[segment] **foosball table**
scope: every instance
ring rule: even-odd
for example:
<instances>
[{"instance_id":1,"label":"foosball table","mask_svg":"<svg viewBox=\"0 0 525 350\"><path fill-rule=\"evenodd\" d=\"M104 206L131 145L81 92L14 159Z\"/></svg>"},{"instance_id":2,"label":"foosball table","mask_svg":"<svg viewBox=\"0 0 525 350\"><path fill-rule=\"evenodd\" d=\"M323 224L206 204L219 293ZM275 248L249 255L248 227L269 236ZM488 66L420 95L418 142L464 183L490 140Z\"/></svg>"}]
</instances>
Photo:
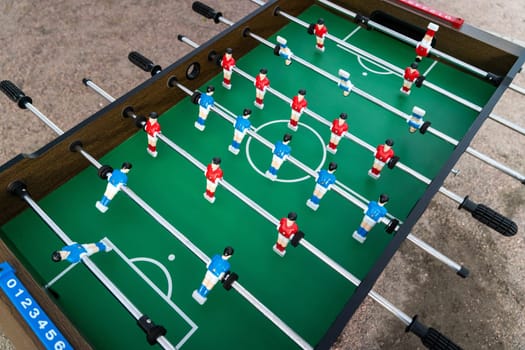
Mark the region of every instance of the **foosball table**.
<instances>
[{"instance_id":1,"label":"foosball table","mask_svg":"<svg viewBox=\"0 0 525 350\"><path fill-rule=\"evenodd\" d=\"M372 288L402 242L408 241L445 264L465 279L469 269L449 258L418 237L416 223L436 194L455 202L466 220L477 220L508 238L517 234L517 223L476 200L476 193L458 194L444 187L445 179L465 152L525 185L525 175L469 146L473 138L488 118L524 136L524 129L491 111L525 62L524 48L464 24L462 19L417 6L408 1L328 1L270 0L236 24L219 10L196 1L193 10L226 29L209 42L195 43L188 32L178 36L179 44L192 46L195 51L164 68L145 52L130 51L128 59L141 69L146 81L116 99L88 78L82 82L107 101L108 105L65 133L33 105L33 100L12 81L1 81L0 89L22 109L29 109L58 134L56 139L33 154L17 156L0 168L0 211L1 255L8 264L0 270L3 286L46 348L142 349L156 344L163 348L314 349L329 349L364 299L369 296L394 315L430 349L458 349L458 344L414 315L409 316Z\"/></svg>"}]
</instances>

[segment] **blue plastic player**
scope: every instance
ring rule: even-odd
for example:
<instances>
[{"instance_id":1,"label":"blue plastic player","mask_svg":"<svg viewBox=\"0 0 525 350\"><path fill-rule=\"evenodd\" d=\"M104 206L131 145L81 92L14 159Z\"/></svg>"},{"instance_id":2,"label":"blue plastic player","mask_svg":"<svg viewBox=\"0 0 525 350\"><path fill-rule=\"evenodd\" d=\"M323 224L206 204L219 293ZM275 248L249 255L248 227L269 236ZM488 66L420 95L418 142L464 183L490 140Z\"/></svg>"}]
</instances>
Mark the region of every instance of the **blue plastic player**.
<instances>
[{"instance_id":1,"label":"blue plastic player","mask_svg":"<svg viewBox=\"0 0 525 350\"><path fill-rule=\"evenodd\" d=\"M274 181L277 177L277 172L281 166L283 162L287 159L291 152L291 148L289 144L292 139L292 135L288 134L285 134L282 141L278 141L273 148L273 153L272 162L270 168L266 171L265 176Z\"/></svg>"},{"instance_id":2,"label":"blue plastic player","mask_svg":"<svg viewBox=\"0 0 525 350\"><path fill-rule=\"evenodd\" d=\"M413 133L420 129L424 123L423 117L425 116L426 112L426 111L416 106L413 107L411 118L407 121L407 122L409 126L409 133Z\"/></svg>"},{"instance_id":3,"label":"blue plastic player","mask_svg":"<svg viewBox=\"0 0 525 350\"><path fill-rule=\"evenodd\" d=\"M132 168L132 164L128 162L124 162L120 170L113 170L108 176L108 183L104 194L101 200L96 202L96 208L104 214L108 209L109 204L114 197L120 190L122 186L126 186L128 179L127 174L130 170Z\"/></svg>"},{"instance_id":4,"label":"blue plastic player","mask_svg":"<svg viewBox=\"0 0 525 350\"><path fill-rule=\"evenodd\" d=\"M214 105L214 101L213 94L215 90L214 86L208 86L205 94L201 94L198 102L199 104L199 115L197 120L194 124L195 128L201 131L205 130L205 123L212 106Z\"/></svg>"},{"instance_id":5,"label":"blue plastic player","mask_svg":"<svg viewBox=\"0 0 525 350\"><path fill-rule=\"evenodd\" d=\"M65 260L73 264L80 262L81 258L85 256L90 256L100 251L108 252L113 249L105 237L104 239L96 243L80 244L75 242L70 245L64 247L52 253L52 260L55 262L59 262Z\"/></svg>"},{"instance_id":6,"label":"blue plastic player","mask_svg":"<svg viewBox=\"0 0 525 350\"><path fill-rule=\"evenodd\" d=\"M336 181L336 177L334 174L338 165L334 161L329 164L328 170L324 169L320 170L317 177L316 181L316 185L313 193L310 199L307 200L306 205L310 208L315 211L318 209L320 201L326 193L326 192L330 190L332 186Z\"/></svg>"},{"instance_id":7,"label":"blue plastic player","mask_svg":"<svg viewBox=\"0 0 525 350\"><path fill-rule=\"evenodd\" d=\"M208 294L219 281L222 280L225 275L230 269L230 264L228 261L234 252L233 248L228 246L224 250L222 256L217 254L213 256L211 260L207 266L207 271L203 280L199 288L195 290L192 294L192 296L198 303L202 305L206 302Z\"/></svg>"},{"instance_id":8,"label":"blue plastic player","mask_svg":"<svg viewBox=\"0 0 525 350\"><path fill-rule=\"evenodd\" d=\"M378 202L370 201L364 217L361 223L359 228L354 232L352 237L362 244L365 241L368 233L375 225L378 222L386 216L387 211L384 207L389 200L389 196L385 194L381 194Z\"/></svg>"},{"instance_id":9,"label":"blue plastic player","mask_svg":"<svg viewBox=\"0 0 525 350\"><path fill-rule=\"evenodd\" d=\"M234 134L232 142L228 149L231 152L236 155L240 152L240 145L247 132L251 125L251 123L249 119L252 112L249 108L245 108L242 115L237 117L234 126Z\"/></svg>"},{"instance_id":10,"label":"blue plastic player","mask_svg":"<svg viewBox=\"0 0 525 350\"><path fill-rule=\"evenodd\" d=\"M277 38L276 39L279 45L279 56L285 59L285 65L289 65L293 62L291 58L293 54L289 47L287 45L287 40L281 36L277 36Z\"/></svg>"}]
</instances>

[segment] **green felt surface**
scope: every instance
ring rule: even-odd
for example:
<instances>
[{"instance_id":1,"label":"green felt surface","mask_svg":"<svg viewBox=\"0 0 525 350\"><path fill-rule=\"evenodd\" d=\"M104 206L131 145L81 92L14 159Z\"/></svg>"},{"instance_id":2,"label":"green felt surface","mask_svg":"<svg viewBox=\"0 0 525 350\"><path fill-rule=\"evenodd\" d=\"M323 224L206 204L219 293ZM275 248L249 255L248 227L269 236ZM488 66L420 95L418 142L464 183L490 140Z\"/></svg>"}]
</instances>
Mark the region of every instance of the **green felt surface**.
<instances>
[{"instance_id":1,"label":"green felt surface","mask_svg":"<svg viewBox=\"0 0 525 350\"><path fill-rule=\"evenodd\" d=\"M277 236L275 223L263 217L222 187L218 187L216 203L212 205L203 198L205 183L203 172L160 141L156 160L146 153L146 134L139 132L101 159L101 163L117 167L125 160L133 163L128 186L210 257L230 244L237 250L231 260L232 270L240 275L239 282L310 344L317 343L355 289L352 284L303 247L288 247L286 257L280 258L271 250ZM96 241L107 235L129 259L151 258L166 266L173 282L171 298L199 327L183 346L189 349L222 348L229 337L236 338L227 347L234 349L295 348L294 343L235 291L226 292L219 284L211 293L208 302L201 307L190 296L205 274L205 264L123 193L118 194L104 215L93 207L104 191L106 183L99 179L94 168L88 168L38 203L73 240L81 243ZM162 133L206 166L215 155L221 157L226 180L279 220L292 210L298 213L298 224L306 239L359 279L363 279L391 239L381 224L376 225L363 245L350 237L362 219L363 211L333 191L325 195L316 213L304 205L314 189L314 180L287 161L279 171L279 179L288 182L272 182L262 176L271 162L271 151L254 139L246 138L237 157L226 150L233 136L233 126L214 112L210 113L204 133L194 128L198 108L187 98L161 116ZM266 46L260 46L237 61L237 67L254 76L262 66L267 68L272 87L292 99L300 88L307 89L308 108L330 121L343 112L349 113L350 132L375 147L387 138L395 139L394 150L404 163L430 178L434 177L453 151L453 146L431 135L410 134L404 120L355 94L344 98L337 85L295 62L289 67ZM387 206L389 212L403 221L428 186L398 169L384 169L381 178L375 181L366 174L373 161L373 153L348 140L342 140L335 156L322 150L330 135L329 128L303 114L299 130L293 134L291 155L316 170L335 160L340 165L336 174L339 181L368 200L377 200L380 193L388 193L391 199ZM307 35L303 28L291 23L280 32L295 54L336 75L339 67L349 71L356 86L409 114L414 104L427 110L427 117L437 129L460 139L475 117L475 113L425 88L415 89L410 97L400 95L401 78L365 70L354 57L328 41L323 55L314 49L315 38ZM76 266L52 287L61 295L56 301L95 348L150 348L132 318L83 266ZM191 328L167 303L114 252L94 254L93 260L137 306L144 313L168 329L167 338L176 345ZM63 244L31 210L27 210L2 227L2 238L16 251L42 284L48 282L68 265L52 263L49 254ZM253 83L234 73L231 92L221 88L222 73L208 83L216 86L215 101L237 115L246 107L253 109L251 122L261 136L274 143L290 130L285 126L291 114L289 105L267 92L263 111L253 108L254 92ZM358 30L348 41L404 68L413 58L413 48L373 31ZM483 104L494 90L490 86L438 63L428 76L445 88L463 93L477 103ZM323 16L332 35L345 38L356 26L314 5L300 17L309 23ZM167 280L161 270L150 262L136 261L137 265L164 294L167 290ZM431 63L423 61L422 68L429 67ZM173 261L167 260L170 254L176 255Z\"/></svg>"}]
</instances>

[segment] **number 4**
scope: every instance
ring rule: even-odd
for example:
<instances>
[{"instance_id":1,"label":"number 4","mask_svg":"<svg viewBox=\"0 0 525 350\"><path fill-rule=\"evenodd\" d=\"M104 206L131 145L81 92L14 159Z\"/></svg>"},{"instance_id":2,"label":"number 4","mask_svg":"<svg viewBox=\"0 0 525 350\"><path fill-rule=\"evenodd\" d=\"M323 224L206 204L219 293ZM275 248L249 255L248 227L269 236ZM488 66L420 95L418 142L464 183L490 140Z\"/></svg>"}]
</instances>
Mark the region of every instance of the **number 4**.
<instances>
[{"instance_id":1,"label":"number 4","mask_svg":"<svg viewBox=\"0 0 525 350\"><path fill-rule=\"evenodd\" d=\"M39 327L40 331L41 330L45 328L47 326L48 322L44 320L40 320L38 321Z\"/></svg>"}]
</instances>

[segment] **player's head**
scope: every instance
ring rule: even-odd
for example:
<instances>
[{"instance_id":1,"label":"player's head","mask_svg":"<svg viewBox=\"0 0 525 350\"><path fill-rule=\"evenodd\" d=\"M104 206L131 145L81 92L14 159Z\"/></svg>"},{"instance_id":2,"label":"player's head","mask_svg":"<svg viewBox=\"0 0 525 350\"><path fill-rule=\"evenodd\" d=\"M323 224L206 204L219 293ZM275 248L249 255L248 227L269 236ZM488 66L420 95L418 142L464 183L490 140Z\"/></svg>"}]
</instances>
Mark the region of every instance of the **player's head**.
<instances>
[{"instance_id":1,"label":"player's head","mask_svg":"<svg viewBox=\"0 0 525 350\"><path fill-rule=\"evenodd\" d=\"M225 49L226 54L232 54L233 52L232 48L226 48L226 51Z\"/></svg>"},{"instance_id":2,"label":"player's head","mask_svg":"<svg viewBox=\"0 0 525 350\"><path fill-rule=\"evenodd\" d=\"M132 164L129 162L124 162L121 167L121 169L125 170L124 169L130 170L132 168Z\"/></svg>"},{"instance_id":3,"label":"player's head","mask_svg":"<svg viewBox=\"0 0 525 350\"><path fill-rule=\"evenodd\" d=\"M385 142L385 144L391 147L394 145L394 141L391 139L387 139Z\"/></svg>"},{"instance_id":4,"label":"player's head","mask_svg":"<svg viewBox=\"0 0 525 350\"><path fill-rule=\"evenodd\" d=\"M243 116L250 116L252 112L251 109L247 108L246 107L243 111Z\"/></svg>"},{"instance_id":5,"label":"player's head","mask_svg":"<svg viewBox=\"0 0 525 350\"><path fill-rule=\"evenodd\" d=\"M287 133L283 136L283 142L290 142L292 139L292 135Z\"/></svg>"},{"instance_id":6,"label":"player's head","mask_svg":"<svg viewBox=\"0 0 525 350\"><path fill-rule=\"evenodd\" d=\"M268 71L266 68L261 68L259 72L261 74L262 74L266 75Z\"/></svg>"},{"instance_id":7,"label":"player's head","mask_svg":"<svg viewBox=\"0 0 525 350\"><path fill-rule=\"evenodd\" d=\"M336 170L338 166L337 163L333 162L330 162L328 168L329 171L334 171Z\"/></svg>"},{"instance_id":8,"label":"player's head","mask_svg":"<svg viewBox=\"0 0 525 350\"><path fill-rule=\"evenodd\" d=\"M304 89L300 89L299 91L298 89L298 94L304 96L306 95L306 90Z\"/></svg>"},{"instance_id":9,"label":"player's head","mask_svg":"<svg viewBox=\"0 0 525 350\"><path fill-rule=\"evenodd\" d=\"M380 204L384 204L388 202L389 200L389 196L386 194L381 194L379 198L379 202Z\"/></svg>"},{"instance_id":10,"label":"player's head","mask_svg":"<svg viewBox=\"0 0 525 350\"><path fill-rule=\"evenodd\" d=\"M409 66L413 69L417 69L418 67L418 62L414 62Z\"/></svg>"},{"instance_id":11,"label":"player's head","mask_svg":"<svg viewBox=\"0 0 525 350\"><path fill-rule=\"evenodd\" d=\"M293 212L289 212L287 216L288 219L292 221L296 221L297 217L297 213Z\"/></svg>"},{"instance_id":12,"label":"player's head","mask_svg":"<svg viewBox=\"0 0 525 350\"><path fill-rule=\"evenodd\" d=\"M215 157L212 159L212 163L216 165L220 165L221 161L221 158L219 157Z\"/></svg>"},{"instance_id":13,"label":"player's head","mask_svg":"<svg viewBox=\"0 0 525 350\"><path fill-rule=\"evenodd\" d=\"M213 85L209 85L206 90L207 93L213 93L215 91L215 87Z\"/></svg>"},{"instance_id":14,"label":"player's head","mask_svg":"<svg viewBox=\"0 0 525 350\"><path fill-rule=\"evenodd\" d=\"M348 116L347 113L343 112L339 115L340 120L341 119L346 120Z\"/></svg>"},{"instance_id":15,"label":"player's head","mask_svg":"<svg viewBox=\"0 0 525 350\"><path fill-rule=\"evenodd\" d=\"M325 24L325 20L323 18L319 18L317 21L318 26L319 25L323 25Z\"/></svg>"},{"instance_id":16,"label":"player's head","mask_svg":"<svg viewBox=\"0 0 525 350\"><path fill-rule=\"evenodd\" d=\"M58 262L62 261L62 257L59 251L55 251L53 252L51 257L52 261L57 262Z\"/></svg>"},{"instance_id":17,"label":"player's head","mask_svg":"<svg viewBox=\"0 0 525 350\"><path fill-rule=\"evenodd\" d=\"M234 250L231 246L227 246L224 250L223 252L223 256L232 256L234 254Z\"/></svg>"},{"instance_id":18,"label":"player's head","mask_svg":"<svg viewBox=\"0 0 525 350\"><path fill-rule=\"evenodd\" d=\"M152 112L149 114L149 118L152 119L156 119L158 118L158 114L156 112Z\"/></svg>"}]
</instances>

